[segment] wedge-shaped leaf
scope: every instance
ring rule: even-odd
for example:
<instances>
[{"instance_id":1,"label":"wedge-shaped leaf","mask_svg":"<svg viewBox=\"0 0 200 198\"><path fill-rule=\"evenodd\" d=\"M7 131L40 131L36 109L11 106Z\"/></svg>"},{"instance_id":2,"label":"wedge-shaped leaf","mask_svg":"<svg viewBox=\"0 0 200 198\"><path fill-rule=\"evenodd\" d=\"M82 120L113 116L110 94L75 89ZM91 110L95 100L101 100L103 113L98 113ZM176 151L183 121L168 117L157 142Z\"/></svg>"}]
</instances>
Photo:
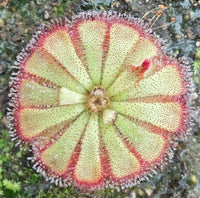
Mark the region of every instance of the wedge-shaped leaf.
<instances>
[{"instance_id":1,"label":"wedge-shaped leaf","mask_svg":"<svg viewBox=\"0 0 200 198\"><path fill-rule=\"evenodd\" d=\"M111 99L114 100L126 100L150 96L160 96L158 95L165 96L175 96L181 94L184 89L180 75L178 72L177 68L171 65L168 65L157 72L153 75L147 78L143 79L137 84L129 89L116 95Z\"/></svg>"},{"instance_id":2,"label":"wedge-shaped leaf","mask_svg":"<svg viewBox=\"0 0 200 198\"><path fill-rule=\"evenodd\" d=\"M61 30L54 32L50 33L48 37L45 39L44 43L44 47L49 53L53 55L58 62L62 64L62 66L66 68L69 73L71 73L71 75L75 77L75 79L79 81L87 90L91 90L91 89L93 85L90 79L85 67L82 64L76 53L76 52L72 43L69 35L66 30Z\"/></svg>"},{"instance_id":3,"label":"wedge-shaped leaf","mask_svg":"<svg viewBox=\"0 0 200 198\"><path fill-rule=\"evenodd\" d=\"M115 123L117 127L123 135L125 137L129 139L133 146L139 154L143 159L149 162L151 162L157 159L164 150L165 142L164 138L160 135L156 134L151 131L145 130L144 128L137 125L136 124L120 115L119 114Z\"/></svg>"},{"instance_id":4,"label":"wedge-shaped leaf","mask_svg":"<svg viewBox=\"0 0 200 198\"><path fill-rule=\"evenodd\" d=\"M171 131L176 131L180 125L181 120L182 112L183 111L180 104L178 103L171 102L163 103L155 103L135 102L111 102L110 107L111 108L118 112L145 122L150 123L161 128Z\"/></svg>"},{"instance_id":5,"label":"wedge-shaped leaf","mask_svg":"<svg viewBox=\"0 0 200 198\"><path fill-rule=\"evenodd\" d=\"M111 168L112 174L117 178L122 178L130 175L135 173L136 172L140 169L140 165L139 162L135 156L128 149L122 141L116 129L113 125L109 125L103 124L103 121L101 121L101 131L105 145L106 149L107 150Z\"/></svg>"},{"instance_id":6,"label":"wedge-shaped leaf","mask_svg":"<svg viewBox=\"0 0 200 198\"><path fill-rule=\"evenodd\" d=\"M20 103L22 107L40 106L40 105L44 106L51 105L56 105L57 103L57 97L58 91L54 89L43 86L31 80L23 80L21 83L20 92L19 90Z\"/></svg>"},{"instance_id":7,"label":"wedge-shaped leaf","mask_svg":"<svg viewBox=\"0 0 200 198\"><path fill-rule=\"evenodd\" d=\"M141 37L135 44L132 48L130 52L128 54L124 62L124 65L128 66L126 65L140 66L145 59L147 59L151 58L156 55L158 50L155 44L149 40Z\"/></svg>"},{"instance_id":8,"label":"wedge-shaped leaf","mask_svg":"<svg viewBox=\"0 0 200 198\"><path fill-rule=\"evenodd\" d=\"M75 169L75 175L78 181L82 182L86 182L93 183L97 182L102 178L101 171L100 155L99 150L100 144L99 137L98 114L91 114L83 139L80 155Z\"/></svg>"},{"instance_id":9,"label":"wedge-shaped leaf","mask_svg":"<svg viewBox=\"0 0 200 198\"><path fill-rule=\"evenodd\" d=\"M49 127L53 126L63 121L68 120L79 115L83 110L84 112L85 106L82 104L78 104L76 105L71 105L59 107L55 107L46 109L26 108L21 110L19 113L19 123L22 135L26 137L26 138L30 138L38 134Z\"/></svg>"},{"instance_id":10,"label":"wedge-shaped leaf","mask_svg":"<svg viewBox=\"0 0 200 198\"><path fill-rule=\"evenodd\" d=\"M117 75L119 71L119 70L123 63L126 57L128 52L130 51L133 46L134 43L138 40L139 34L138 32L131 27L125 25L114 23L116 24L113 24L110 30L110 41L109 48L106 61L105 62L105 67L103 71L102 82L101 86L102 85L105 89L109 87Z\"/></svg>"},{"instance_id":11,"label":"wedge-shaped leaf","mask_svg":"<svg viewBox=\"0 0 200 198\"><path fill-rule=\"evenodd\" d=\"M94 85L98 85L100 84L101 76L102 65L103 51L103 44L105 37L107 29L107 25L104 22L100 21L88 21L79 25L79 32L83 46L88 67L88 69L89 73Z\"/></svg>"},{"instance_id":12,"label":"wedge-shaped leaf","mask_svg":"<svg viewBox=\"0 0 200 198\"><path fill-rule=\"evenodd\" d=\"M110 97L112 97L112 96L117 94L123 91L129 89L127 88L135 86L136 81L138 80L138 76L134 73L132 73L128 70L125 70L125 71L121 73L121 74L111 86L111 87L108 88L108 90L106 90L107 95Z\"/></svg>"},{"instance_id":13,"label":"wedge-shaped leaf","mask_svg":"<svg viewBox=\"0 0 200 198\"><path fill-rule=\"evenodd\" d=\"M28 60L25 65L25 71L28 73L35 75L51 82L61 87L65 87L77 92L83 94L87 93L86 89L76 80L75 80L73 76L68 73L47 51L42 48L37 48Z\"/></svg>"},{"instance_id":14,"label":"wedge-shaped leaf","mask_svg":"<svg viewBox=\"0 0 200 198\"><path fill-rule=\"evenodd\" d=\"M77 118L60 138L52 145L41 153L41 158L44 163L50 168L50 170L55 172L59 174L63 174L67 169L72 155L75 149L78 144L81 137L85 129L88 119L89 116L87 112L84 112Z\"/></svg>"}]
</instances>

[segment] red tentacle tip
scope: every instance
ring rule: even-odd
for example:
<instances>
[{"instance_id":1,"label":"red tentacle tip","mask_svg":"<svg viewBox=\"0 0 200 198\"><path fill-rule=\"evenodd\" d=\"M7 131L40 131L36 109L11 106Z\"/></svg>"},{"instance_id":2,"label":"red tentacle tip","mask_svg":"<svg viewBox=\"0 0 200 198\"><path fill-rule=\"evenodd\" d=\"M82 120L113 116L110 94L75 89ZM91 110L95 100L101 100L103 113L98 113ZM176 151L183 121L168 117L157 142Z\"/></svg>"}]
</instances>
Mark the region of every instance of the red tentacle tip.
<instances>
[{"instance_id":1,"label":"red tentacle tip","mask_svg":"<svg viewBox=\"0 0 200 198\"><path fill-rule=\"evenodd\" d=\"M137 75L139 79L137 80L139 81L144 78L144 74L149 68L151 64L151 61L149 59L145 59L141 65L142 66L137 67L133 66L131 66L132 72L135 72Z\"/></svg>"},{"instance_id":2,"label":"red tentacle tip","mask_svg":"<svg viewBox=\"0 0 200 198\"><path fill-rule=\"evenodd\" d=\"M145 73L149 68L151 64L150 60L149 59L145 59L142 64L142 66L141 64L142 69L141 73Z\"/></svg>"}]
</instances>

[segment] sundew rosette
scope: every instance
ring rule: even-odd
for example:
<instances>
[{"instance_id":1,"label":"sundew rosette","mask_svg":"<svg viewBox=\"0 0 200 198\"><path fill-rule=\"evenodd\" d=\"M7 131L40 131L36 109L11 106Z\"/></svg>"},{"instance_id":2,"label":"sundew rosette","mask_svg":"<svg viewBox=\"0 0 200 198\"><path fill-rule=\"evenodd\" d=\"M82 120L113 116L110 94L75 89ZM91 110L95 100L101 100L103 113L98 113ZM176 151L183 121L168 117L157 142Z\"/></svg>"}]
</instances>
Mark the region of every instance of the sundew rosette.
<instances>
[{"instance_id":1,"label":"sundew rosette","mask_svg":"<svg viewBox=\"0 0 200 198\"><path fill-rule=\"evenodd\" d=\"M190 67L182 58L177 60L164 54L161 39L149 30L143 21L128 16L111 13L82 13L70 20L59 20L47 27L41 28L33 37L31 41L18 57L14 67L16 71L12 75L10 85L10 106L8 116L10 122L11 136L20 143L26 142L31 146L33 154L32 160L34 168L46 178L60 186L68 186L73 185L83 190L94 190L108 187L122 189L132 186L165 164L172 156L177 139L185 137L190 129L191 121L191 92L193 86Z\"/></svg>"}]
</instances>

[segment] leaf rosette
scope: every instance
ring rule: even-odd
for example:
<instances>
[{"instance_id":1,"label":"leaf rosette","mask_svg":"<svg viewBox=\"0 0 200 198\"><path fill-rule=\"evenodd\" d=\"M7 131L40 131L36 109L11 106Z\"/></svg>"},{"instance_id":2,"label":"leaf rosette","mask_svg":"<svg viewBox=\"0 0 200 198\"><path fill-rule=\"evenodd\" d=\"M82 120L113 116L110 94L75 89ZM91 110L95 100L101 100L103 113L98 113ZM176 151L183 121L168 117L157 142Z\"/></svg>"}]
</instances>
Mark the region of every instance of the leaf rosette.
<instances>
[{"instance_id":1,"label":"leaf rosette","mask_svg":"<svg viewBox=\"0 0 200 198\"><path fill-rule=\"evenodd\" d=\"M32 159L35 169L53 182L62 186L74 185L81 189L93 190L108 187L124 188L132 186L172 158L172 151L175 146L175 140L186 135L190 127L191 121L191 93L193 85L191 78L190 66L183 60L178 60L165 55L163 51L163 44L160 38L150 31L143 21L125 15L121 16L114 13L82 13L70 20L59 20L47 27L41 28L18 57L15 66L17 70L11 77L10 90L11 99L9 116L11 133L14 139L18 139L31 145L34 155Z\"/></svg>"}]
</instances>

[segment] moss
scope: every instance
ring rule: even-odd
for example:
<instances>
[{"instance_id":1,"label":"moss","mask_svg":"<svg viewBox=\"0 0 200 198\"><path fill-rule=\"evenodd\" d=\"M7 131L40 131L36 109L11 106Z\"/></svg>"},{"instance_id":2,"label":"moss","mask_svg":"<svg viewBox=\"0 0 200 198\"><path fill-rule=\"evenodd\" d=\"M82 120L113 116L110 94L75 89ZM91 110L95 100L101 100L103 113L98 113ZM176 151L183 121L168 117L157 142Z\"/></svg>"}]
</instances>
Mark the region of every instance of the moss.
<instances>
[{"instance_id":1,"label":"moss","mask_svg":"<svg viewBox=\"0 0 200 198\"><path fill-rule=\"evenodd\" d=\"M199 72L200 66L200 47L198 47L196 53L196 58L194 62L193 63L193 67L194 73L196 76Z\"/></svg>"},{"instance_id":2,"label":"moss","mask_svg":"<svg viewBox=\"0 0 200 198\"><path fill-rule=\"evenodd\" d=\"M19 192L21 188L20 183L21 182L16 182L5 179L1 182L3 183L3 187L8 190L12 191L14 193Z\"/></svg>"},{"instance_id":3,"label":"moss","mask_svg":"<svg viewBox=\"0 0 200 198\"><path fill-rule=\"evenodd\" d=\"M65 9L67 8L67 3L68 2L64 1L59 4L61 5L58 5L58 6L54 8L54 12L55 16L64 16Z\"/></svg>"}]
</instances>

